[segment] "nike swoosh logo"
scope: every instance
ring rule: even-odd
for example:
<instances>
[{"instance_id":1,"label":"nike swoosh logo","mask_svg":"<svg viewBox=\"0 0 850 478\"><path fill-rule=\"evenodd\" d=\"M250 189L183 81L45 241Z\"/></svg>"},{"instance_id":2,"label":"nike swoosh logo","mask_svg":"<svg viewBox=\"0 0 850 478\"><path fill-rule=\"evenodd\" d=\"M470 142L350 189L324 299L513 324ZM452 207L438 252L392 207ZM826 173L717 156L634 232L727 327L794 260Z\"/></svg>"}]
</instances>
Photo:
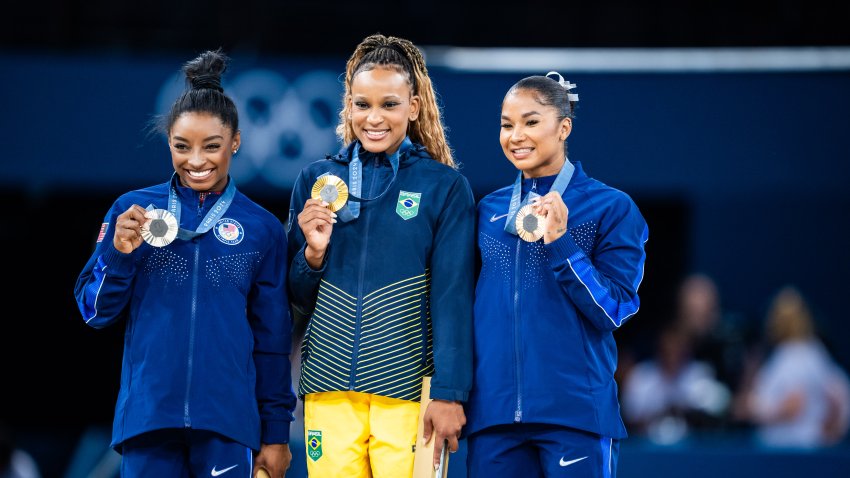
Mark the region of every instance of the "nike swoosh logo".
<instances>
[{"instance_id":1,"label":"nike swoosh logo","mask_svg":"<svg viewBox=\"0 0 850 478\"><path fill-rule=\"evenodd\" d=\"M506 214L500 215L498 216L494 214L490 219L490 222L494 222L502 218L504 218L509 215L508 214L507 212Z\"/></svg>"},{"instance_id":2,"label":"nike swoosh logo","mask_svg":"<svg viewBox=\"0 0 850 478\"><path fill-rule=\"evenodd\" d=\"M211 476L216 477L223 474L232 469L238 466L239 465L234 465L227 468L220 470L216 470L215 465L214 467L211 471Z\"/></svg>"},{"instance_id":3,"label":"nike swoosh logo","mask_svg":"<svg viewBox=\"0 0 850 478\"><path fill-rule=\"evenodd\" d=\"M581 461L589 457L587 456L579 458L568 461L564 461L563 456L560 460L559 463L561 467L565 467Z\"/></svg>"}]
</instances>

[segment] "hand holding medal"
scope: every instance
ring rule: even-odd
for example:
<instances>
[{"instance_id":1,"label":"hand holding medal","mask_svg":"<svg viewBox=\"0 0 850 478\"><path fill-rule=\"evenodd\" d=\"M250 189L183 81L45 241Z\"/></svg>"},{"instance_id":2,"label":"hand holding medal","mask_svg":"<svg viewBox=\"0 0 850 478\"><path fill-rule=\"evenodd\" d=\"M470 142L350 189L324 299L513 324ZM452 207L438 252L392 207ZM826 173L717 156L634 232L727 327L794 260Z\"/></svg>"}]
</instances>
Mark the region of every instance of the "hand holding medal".
<instances>
[{"instance_id":1,"label":"hand holding medal","mask_svg":"<svg viewBox=\"0 0 850 478\"><path fill-rule=\"evenodd\" d=\"M532 203L527 206L538 219L537 223L539 235L534 240L538 240L541 236L544 240L544 243L548 244L556 240L566 233L569 211L560 194L556 191L551 191L545 195L534 199ZM518 221L524 207L517 215L517 221ZM517 224L517 229L519 234L519 224Z\"/></svg>"},{"instance_id":2,"label":"hand holding medal","mask_svg":"<svg viewBox=\"0 0 850 478\"><path fill-rule=\"evenodd\" d=\"M348 188L342 179L333 175L327 174L318 178L311 189L311 198L306 201L304 207L297 217L299 226L306 240L305 257L309 265L315 269L320 268L326 252L337 216L335 212L342 208L348 200Z\"/></svg>"},{"instance_id":3,"label":"hand holding medal","mask_svg":"<svg viewBox=\"0 0 850 478\"><path fill-rule=\"evenodd\" d=\"M122 253L126 254L130 253L140 246L142 242L141 227L147 220L145 216L146 210L139 205L133 205L117 217L115 223L115 232L113 236L113 244L115 248Z\"/></svg>"}]
</instances>

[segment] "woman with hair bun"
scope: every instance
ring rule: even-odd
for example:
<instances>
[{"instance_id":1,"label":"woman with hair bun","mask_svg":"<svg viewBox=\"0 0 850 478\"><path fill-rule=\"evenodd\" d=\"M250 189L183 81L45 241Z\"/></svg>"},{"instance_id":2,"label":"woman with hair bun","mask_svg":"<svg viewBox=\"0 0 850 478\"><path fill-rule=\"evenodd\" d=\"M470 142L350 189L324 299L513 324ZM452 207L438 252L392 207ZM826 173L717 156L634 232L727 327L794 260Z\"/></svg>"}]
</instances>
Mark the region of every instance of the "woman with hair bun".
<instances>
[{"instance_id":1,"label":"woman with hair bun","mask_svg":"<svg viewBox=\"0 0 850 478\"><path fill-rule=\"evenodd\" d=\"M276 217L240 192L229 174L230 165L241 144L237 109L220 84L229 59L220 51L208 51L183 65L188 87L158 123L169 144L174 173L167 182L120 195L104 218L94 251L77 280L74 293L85 323L97 329L123 322L126 328L121 382L115 411L111 446L122 455L121 477L165 477L252 476L263 468L273 478L283 477L290 463L289 428L296 402L291 383L289 356L291 323L286 288L286 238L283 226Z\"/></svg>"}]
</instances>

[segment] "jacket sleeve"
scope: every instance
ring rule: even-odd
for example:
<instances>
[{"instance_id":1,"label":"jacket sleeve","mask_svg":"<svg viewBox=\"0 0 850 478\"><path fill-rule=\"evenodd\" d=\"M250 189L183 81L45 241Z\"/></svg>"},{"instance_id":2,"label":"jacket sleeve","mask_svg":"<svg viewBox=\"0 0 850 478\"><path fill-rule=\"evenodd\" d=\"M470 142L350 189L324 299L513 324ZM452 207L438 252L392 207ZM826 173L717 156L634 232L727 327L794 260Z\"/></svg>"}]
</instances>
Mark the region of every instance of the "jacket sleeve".
<instances>
[{"instance_id":1,"label":"jacket sleeve","mask_svg":"<svg viewBox=\"0 0 850 478\"><path fill-rule=\"evenodd\" d=\"M431 381L430 398L466 402L472 383L472 346L473 303L475 256L475 206L473 194L466 178L459 175L449 193L436 226L430 265L432 278L430 304L431 311L435 373Z\"/></svg>"},{"instance_id":2,"label":"jacket sleeve","mask_svg":"<svg viewBox=\"0 0 850 478\"><path fill-rule=\"evenodd\" d=\"M105 229L101 240L97 243L94 251L78 277L75 286L74 293L78 308L86 324L96 328L102 328L121 320L133 294L133 283L137 268L135 261L136 251L129 254L125 254L115 249L113 245L116 218L123 211L116 201L104 219L103 225Z\"/></svg>"},{"instance_id":3,"label":"jacket sleeve","mask_svg":"<svg viewBox=\"0 0 850 478\"><path fill-rule=\"evenodd\" d=\"M297 217L303 209L305 202L310 196L302 171L296 180L291 197L289 215L287 222L289 277L289 289L292 309L294 313L302 317L307 317L311 315L317 299L319 284L324 272L325 263L320 270L313 270L306 261L305 254L306 240L297 222Z\"/></svg>"},{"instance_id":4,"label":"jacket sleeve","mask_svg":"<svg viewBox=\"0 0 850 478\"><path fill-rule=\"evenodd\" d=\"M256 279L249 294L247 312L254 338L253 357L257 373L256 386L256 394L261 422L261 442L267 444L288 443L290 426L296 404L296 398L293 391L289 356L291 348L291 321L288 306L286 282L286 237L279 221L275 221L277 226L272 233L273 238L271 247L261 261Z\"/></svg>"},{"instance_id":5,"label":"jacket sleeve","mask_svg":"<svg viewBox=\"0 0 850 478\"><path fill-rule=\"evenodd\" d=\"M600 216L599 237L591 258L578 246L569 232L545 247L552 257L550 263L557 281L583 316L599 330L610 331L617 329L638 311L640 303L638 289L643 278L645 255L644 245L648 238L648 227L637 207L627 196L622 195L610 210Z\"/></svg>"}]
</instances>

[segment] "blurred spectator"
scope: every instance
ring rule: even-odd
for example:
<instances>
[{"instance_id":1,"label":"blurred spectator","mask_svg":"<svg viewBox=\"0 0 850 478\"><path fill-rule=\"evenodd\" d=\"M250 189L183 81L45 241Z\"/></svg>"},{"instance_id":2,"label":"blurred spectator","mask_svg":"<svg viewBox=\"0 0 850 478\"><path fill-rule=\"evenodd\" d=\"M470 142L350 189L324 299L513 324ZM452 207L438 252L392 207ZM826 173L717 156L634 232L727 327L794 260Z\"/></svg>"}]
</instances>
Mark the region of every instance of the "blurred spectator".
<instances>
[{"instance_id":1,"label":"blurred spectator","mask_svg":"<svg viewBox=\"0 0 850 478\"><path fill-rule=\"evenodd\" d=\"M807 303L798 289L787 285L774 296L767 314L766 335L773 348L766 361L757 371L749 389L744 391L741 413L757 426L757 437L762 444L773 447L808 448L835 444L846 435L850 421L850 383L845 373L834 361L815 332L813 320Z\"/></svg>"},{"instance_id":2,"label":"blurred spectator","mask_svg":"<svg viewBox=\"0 0 850 478\"><path fill-rule=\"evenodd\" d=\"M712 426L724 416L729 406L731 394L727 387L716 379L711 364L693 359L692 337L687 330L674 322L663 330L658 339L655 358L636 363L625 379L622 392L623 416L631 432L644 435L656 443L671 444L684 439L692 429Z\"/></svg>"},{"instance_id":3,"label":"blurred spectator","mask_svg":"<svg viewBox=\"0 0 850 478\"><path fill-rule=\"evenodd\" d=\"M746 349L746 343L743 322L739 316L723 309L717 284L710 276L700 273L695 273L686 277L682 282L678 291L675 320L691 338L693 349L693 358L711 365L716 376L731 392L735 393L740 386L742 365Z\"/></svg>"},{"instance_id":4,"label":"blurred spectator","mask_svg":"<svg viewBox=\"0 0 850 478\"><path fill-rule=\"evenodd\" d=\"M0 424L0 478L40 478L40 474L39 469L34 459L25 451L17 447L10 431L6 426Z\"/></svg>"}]
</instances>

